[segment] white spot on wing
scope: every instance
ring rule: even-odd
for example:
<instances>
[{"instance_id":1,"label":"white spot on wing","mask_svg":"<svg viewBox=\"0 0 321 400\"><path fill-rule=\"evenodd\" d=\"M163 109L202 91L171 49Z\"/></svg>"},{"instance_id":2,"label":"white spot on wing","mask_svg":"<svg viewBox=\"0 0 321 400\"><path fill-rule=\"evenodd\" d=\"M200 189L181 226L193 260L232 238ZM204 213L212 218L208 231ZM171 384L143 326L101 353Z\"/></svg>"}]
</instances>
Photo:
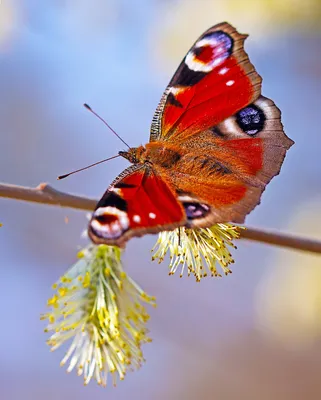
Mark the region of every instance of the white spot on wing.
<instances>
[{"instance_id":1,"label":"white spot on wing","mask_svg":"<svg viewBox=\"0 0 321 400\"><path fill-rule=\"evenodd\" d=\"M221 75L223 75L228 72L228 68L224 67L221 69L220 69L218 73Z\"/></svg>"},{"instance_id":2,"label":"white spot on wing","mask_svg":"<svg viewBox=\"0 0 321 400\"><path fill-rule=\"evenodd\" d=\"M121 194L121 190L122 189L113 187L109 189L111 191L119 195Z\"/></svg>"},{"instance_id":3,"label":"white spot on wing","mask_svg":"<svg viewBox=\"0 0 321 400\"><path fill-rule=\"evenodd\" d=\"M185 90L186 89L184 89L177 87L174 86L170 88L170 93L174 93L172 94L176 95Z\"/></svg>"},{"instance_id":4,"label":"white spot on wing","mask_svg":"<svg viewBox=\"0 0 321 400\"><path fill-rule=\"evenodd\" d=\"M228 86L232 86L235 82L234 80L230 80L226 82L227 87Z\"/></svg>"},{"instance_id":5,"label":"white spot on wing","mask_svg":"<svg viewBox=\"0 0 321 400\"><path fill-rule=\"evenodd\" d=\"M235 122L233 118L228 118L223 122L224 126L224 131L233 133L233 134L237 133L236 130L236 126Z\"/></svg>"},{"instance_id":6,"label":"white spot on wing","mask_svg":"<svg viewBox=\"0 0 321 400\"><path fill-rule=\"evenodd\" d=\"M150 214L149 212L149 218L154 219L156 218L156 214L151 212Z\"/></svg>"},{"instance_id":7,"label":"white spot on wing","mask_svg":"<svg viewBox=\"0 0 321 400\"><path fill-rule=\"evenodd\" d=\"M136 223L140 223L141 221L141 217L138 215L134 215L133 217L133 221Z\"/></svg>"}]
</instances>

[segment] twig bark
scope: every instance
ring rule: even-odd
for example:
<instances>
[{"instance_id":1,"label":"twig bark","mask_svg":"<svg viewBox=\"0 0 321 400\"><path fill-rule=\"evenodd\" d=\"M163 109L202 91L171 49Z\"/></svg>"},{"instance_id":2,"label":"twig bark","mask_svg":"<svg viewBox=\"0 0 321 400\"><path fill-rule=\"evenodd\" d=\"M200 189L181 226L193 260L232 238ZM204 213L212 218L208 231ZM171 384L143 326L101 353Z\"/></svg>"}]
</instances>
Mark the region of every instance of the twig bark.
<instances>
[{"instance_id":1,"label":"twig bark","mask_svg":"<svg viewBox=\"0 0 321 400\"><path fill-rule=\"evenodd\" d=\"M72 195L58 191L45 183L39 184L36 188L32 188L15 185L0 183L0 197L11 198L11 199L20 200L58 206L92 211L95 207L97 201L93 199Z\"/></svg>"},{"instance_id":2,"label":"twig bark","mask_svg":"<svg viewBox=\"0 0 321 400\"><path fill-rule=\"evenodd\" d=\"M321 254L321 241L312 239L295 236L291 234L281 233L273 231L269 231L255 228L251 227L246 227L246 229L241 231L241 238L278 246L293 249Z\"/></svg>"},{"instance_id":3,"label":"twig bark","mask_svg":"<svg viewBox=\"0 0 321 400\"><path fill-rule=\"evenodd\" d=\"M43 183L34 188L20 186L0 183L0 197L26 201L71 208L82 210L92 211L95 207L97 200L80 196L72 195L59 191L58 191L47 184ZM321 241L299 237L293 235L254 228L250 227L246 227L246 229L241 231L241 238L293 249L321 254Z\"/></svg>"}]
</instances>

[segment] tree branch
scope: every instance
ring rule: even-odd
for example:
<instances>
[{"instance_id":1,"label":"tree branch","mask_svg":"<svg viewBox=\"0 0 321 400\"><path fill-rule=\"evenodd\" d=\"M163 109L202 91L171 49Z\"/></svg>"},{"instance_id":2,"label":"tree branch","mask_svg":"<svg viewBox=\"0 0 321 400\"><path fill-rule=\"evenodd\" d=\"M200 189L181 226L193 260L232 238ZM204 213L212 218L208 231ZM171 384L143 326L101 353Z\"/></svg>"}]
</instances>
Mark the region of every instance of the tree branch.
<instances>
[{"instance_id":1,"label":"tree branch","mask_svg":"<svg viewBox=\"0 0 321 400\"><path fill-rule=\"evenodd\" d=\"M41 184L35 188L32 188L20 186L0 183L0 197L26 201L71 208L82 210L92 211L95 207L97 200L79 196L72 195L59 191L44 183ZM241 238L293 249L321 254L321 241L299 237L292 235L270 231L262 230L256 228L246 227L246 229L241 231Z\"/></svg>"}]
</instances>

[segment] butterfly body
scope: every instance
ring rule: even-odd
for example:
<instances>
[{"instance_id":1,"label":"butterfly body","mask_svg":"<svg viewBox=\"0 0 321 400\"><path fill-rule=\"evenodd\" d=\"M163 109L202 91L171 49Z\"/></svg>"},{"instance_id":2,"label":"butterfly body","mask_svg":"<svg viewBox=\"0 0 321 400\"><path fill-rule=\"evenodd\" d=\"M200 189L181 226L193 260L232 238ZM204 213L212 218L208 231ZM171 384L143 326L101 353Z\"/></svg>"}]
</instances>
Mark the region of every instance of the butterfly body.
<instances>
[{"instance_id":1,"label":"butterfly body","mask_svg":"<svg viewBox=\"0 0 321 400\"><path fill-rule=\"evenodd\" d=\"M94 242L123 246L130 237L172 229L182 225L191 228L207 227L219 222L243 222L246 216L259 202L266 185L279 172L287 149L294 143L284 134L279 110L272 101L261 95L261 79L250 62L242 46L247 35L241 35L228 22L211 27L195 43L185 57L164 93L152 121L150 143L118 153L133 164L116 178L97 205L89 225L88 234Z\"/></svg>"}]
</instances>

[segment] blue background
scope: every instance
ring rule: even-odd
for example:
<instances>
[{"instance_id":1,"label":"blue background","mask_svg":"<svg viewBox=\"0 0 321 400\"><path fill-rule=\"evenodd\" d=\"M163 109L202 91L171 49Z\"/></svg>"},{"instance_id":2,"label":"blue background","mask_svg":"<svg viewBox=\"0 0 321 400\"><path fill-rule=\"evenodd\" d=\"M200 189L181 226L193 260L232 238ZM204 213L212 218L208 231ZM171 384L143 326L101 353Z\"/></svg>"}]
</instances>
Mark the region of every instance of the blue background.
<instances>
[{"instance_id":1,"label":"blue background","mask_svg":"<svg viewBox=\"0 0 321 400\"><path fill-rule=\"evenodd\" d=\"M211 25L227 19L240 31L251 34L245 46L252 61L263 78L263 94L274 99L281 110L286 133L297 143L288 153L280 175L271 182L263 196L262 203L247 219L248 225L321 237L320 218L321 213L320 54L321 37L317 25L321 18L318 1L253 2L220 1L118 0L95 1L18 1L1 0L0 8L0 181L32 187L46 181L59 190L99 198L116 175L129 164L123 159L117 159L62 181L55 181L58 175L116 154L124 146L102 124L81 106L86 101L133 147L148 142L150 122L161 95L177 66L195 39ZM85 389L74 372L68 375L59 367L62 351L50 354L39 315L46 310L46 301L52 294L50 286L75 260L77 250L87 242L79 237L87 222L85 212L0 199L0 255L1 259L0 342L0 398L5 399L58 399L72 396L80 400L95 396L95 399L192 399L199 397L206 399L321 399L321 343L320 338L321 300L312 299L304 313L317 309L299 341L290 339L303 323L299 314L287 324L288 311L283 297L271 306L271 301L288 290L287 283L295 272L298 253L245 241L238 243L232 275L219 279L209 278L197 283L191 278L168 277L166 261L160 265L150 262L150 251L157 237L151 236L132 240L127 247L124 259L125 268L147 292L157 297L159 308L151 310L150 330L154 342L143 347L147 362L139 372L131 373L117 387L99 388L94 381ZM311 264L321 267L321 259L305 256L296 267L311 268L311 280L315 281ZM309 299L309 284L300 295ZM276 316L274 310L285 310L278 320ZM280 269L284 272L283 280L277 280ZM298 293L294 283L289 293ZM301 305L299 295L293 299Z\"/></svg>"}]
</instances>

